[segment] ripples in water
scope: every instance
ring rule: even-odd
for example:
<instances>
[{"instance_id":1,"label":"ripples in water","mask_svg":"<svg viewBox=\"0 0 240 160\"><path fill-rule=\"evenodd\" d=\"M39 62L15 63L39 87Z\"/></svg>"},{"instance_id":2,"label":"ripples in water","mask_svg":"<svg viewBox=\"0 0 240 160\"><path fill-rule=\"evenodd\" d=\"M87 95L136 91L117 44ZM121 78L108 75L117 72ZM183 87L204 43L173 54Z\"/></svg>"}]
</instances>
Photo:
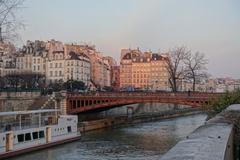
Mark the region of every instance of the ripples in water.
<instances>
[{"instance_id":1,"label":"ripples in water","mask_svg":"<svg viewBox=\"0 0 240 160\"><path fill-rule=\"evenodd\" d=\"M147 160L157 160L180 140L186 136L198 127L203 124L207 116L201 113L200 115L196 115L177 118L170 119L161 121L144 123L126 127L113 129L101 130L90 133L83 136L81 140L72 143L66 144L43 150L38 151L14 158L12 160L80 160Z\"/></svg>"}]
</instances>

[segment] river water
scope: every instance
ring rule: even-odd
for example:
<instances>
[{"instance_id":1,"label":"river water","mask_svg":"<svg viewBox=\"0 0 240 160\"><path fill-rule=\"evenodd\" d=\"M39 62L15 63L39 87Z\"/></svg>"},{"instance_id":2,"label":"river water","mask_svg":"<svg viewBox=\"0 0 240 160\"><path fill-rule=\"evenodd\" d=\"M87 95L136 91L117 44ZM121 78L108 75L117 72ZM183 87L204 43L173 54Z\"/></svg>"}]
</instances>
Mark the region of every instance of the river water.
<instances>
[{"instance_id":1,"label":"river water","mask_svg":"<svg viewBox=\"0 0 240 160\"><path fill-rule=\"evenodd\" d=\"M205 113L196 115L182 117L152 122L138 124L125 127L95 131L84 135L82 135L82 139L78 141L31 153L11 159L14 160L159 160L163 154L167 152L171 148L180 140L184 138L194 130L205 122L206 117Z\"/></svg>"}]
</instances>

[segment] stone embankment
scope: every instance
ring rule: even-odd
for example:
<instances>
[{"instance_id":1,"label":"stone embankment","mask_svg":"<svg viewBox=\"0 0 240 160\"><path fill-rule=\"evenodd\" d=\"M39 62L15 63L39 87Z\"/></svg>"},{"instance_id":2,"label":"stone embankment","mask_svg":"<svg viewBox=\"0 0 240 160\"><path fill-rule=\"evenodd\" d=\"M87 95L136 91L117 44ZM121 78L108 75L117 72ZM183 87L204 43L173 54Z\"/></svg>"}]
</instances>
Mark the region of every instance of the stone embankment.
<instances>
[{"instance_id":1,"label":"stone embankment","mask_svg":"<svg viewBox=\"0 0 240 160\"><path fill-rule=\"evenodd\" d=\"M39 92L0 92L0 110L1 112L6 111L12 111L27 110L28 106L29 106L34 103L35 99L39 97L42 94Z\"/></svg>"},{"instance_id":2,"label":"stone embankment","mask_svg":"<svg viewBox=\"0 0 240 160\"><path fill-rule=\"evenodd\" d=\"M90 121L80 122L79 122L78 126L81 133L83 133L99 129L111 127L115 127L132 124L146 122L164 119L173 118L183 116L198 114L203 113L202 111L196 108L187 108L183 109L175 110L161 112L159 113L148 114L136 115L128 115L115 117L111 117L103 119Z\"/></svg>"},{"instance_id":3,"label":"stone embankment","mask_svg":"<svg viewBox=\"0 0 240 160\"><path fill-rule=\"evenodd\" d=\"M221 113L217 115L213 118L209 120L202 126L197 129L183 140L177 143L178 144L174 147L161 158L161 160L180 160L178 159L185 160L230 160L237 159L239 153L235 153L237 148L239 144L234 143L239 135L240 123L240 104L230 106L225 110Z\"/></svg>"}]
</instances>

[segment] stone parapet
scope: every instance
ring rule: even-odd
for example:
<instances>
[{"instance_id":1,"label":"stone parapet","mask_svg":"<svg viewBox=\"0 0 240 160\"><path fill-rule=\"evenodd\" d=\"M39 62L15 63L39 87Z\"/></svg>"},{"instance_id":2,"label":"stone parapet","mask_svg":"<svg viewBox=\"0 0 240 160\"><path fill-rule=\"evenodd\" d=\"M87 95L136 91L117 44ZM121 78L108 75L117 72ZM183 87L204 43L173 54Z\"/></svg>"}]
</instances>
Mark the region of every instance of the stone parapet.
<instances>
[{"instance_id":1,"label":"stone parapet","mask_svg":"<svg viewBox=\"0 0 240 160\"><path fill-rule=\"evenodd\" d=\"M198 128L192 133L184 139L176 144L173 148L162 157L161 160L180 160L178 159L187 160L234 160L234 137L236 133L239 133L240 117L240 104L230 106L225 110L221 113L217 115L213 118L209 120L202 126Z\"/></svg>"}]
</instances>

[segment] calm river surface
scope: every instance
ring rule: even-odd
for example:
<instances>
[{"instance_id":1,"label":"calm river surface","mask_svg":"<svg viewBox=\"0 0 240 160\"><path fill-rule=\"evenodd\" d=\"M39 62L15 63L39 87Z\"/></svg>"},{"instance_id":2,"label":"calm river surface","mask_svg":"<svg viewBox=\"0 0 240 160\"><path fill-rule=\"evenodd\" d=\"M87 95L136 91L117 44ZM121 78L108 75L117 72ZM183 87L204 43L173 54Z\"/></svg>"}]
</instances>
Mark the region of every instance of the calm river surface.
<instances>
[{"instance_id":1,"label":"calm river surface","mask_svg":"<svg viewBox=\"0 0 240 160\"><path fill-rule=\"evenodd\" d=\"M11 160L79 160L146 160L159 160L161 156L174 146L177 142L185 137L199 126L205 122L206 116L207 115L201 114L198 115L188 116L153 122L144 123L120 128L97 131L83 135L81 140L74 142L39 151L38 151L14 158Z\"/></svg>"}]
</instances>

